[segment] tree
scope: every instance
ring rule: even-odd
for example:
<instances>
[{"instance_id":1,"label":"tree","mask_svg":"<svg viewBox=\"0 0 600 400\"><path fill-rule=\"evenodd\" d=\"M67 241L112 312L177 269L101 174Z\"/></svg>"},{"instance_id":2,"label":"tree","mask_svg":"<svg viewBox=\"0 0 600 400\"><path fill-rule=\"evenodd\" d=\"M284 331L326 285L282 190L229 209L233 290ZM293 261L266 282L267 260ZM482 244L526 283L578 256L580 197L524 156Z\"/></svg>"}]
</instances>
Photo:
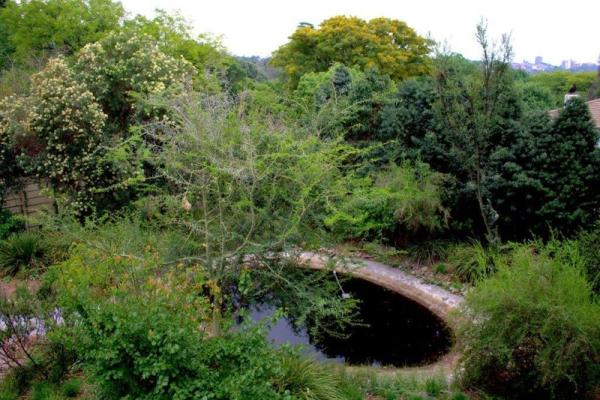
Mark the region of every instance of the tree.
<instances>
[{"instance_id":1,"label":"tree","mask_svg":"<svg viewBox=\"0 0 600 400\"><path fill-rule=\"evenodd\" d=\"M581 72L575 73L567 71L554 71L552 72L541 73L529 76L527 81L540 87L550 91L552 98L553 107L558 107L563 106L564 96L574 83L575 84L579 93L587 95L593 83L596 76L595 72Z\"/></svg>"},{"instance_id":2,"label":"tree","mask_svg":"<svg viewBox=\"0 0 600 400\"><path fill-rule=\"evenodd\" d=\"M0 204L4 204L4 198L8 191L19 183L19 179L24 173L17 162L17 154L15 150L15 137L22 129L21 125L14 122L19 120L26 111L24 105L19 98L12 97L8 97L0 101Z\"/></svg>"},{"instance_id":3,"label":"tree","mask_svg":"<svg viewBox=\"0 0 600 400\"><path fill-rule=\"evenodd\" d=\"M541 84L527 80L518 82L517 88L520 92L520 98L521 98L525 109L531 111L546 111L556 107L556 97L549 88Z\"/></svg>"},{"instance_id":4,"label":"tree","mask_svg":"<svg viewBox=\"0 0 600 400\"><path fill-rule=\"evenodd\" d=\"M382 141L396 141L407 150L414 148L417 141L421 140L434 128L435 116L433 110L436 94L433 79L409 79L399 84L396 92L388 99L380 113L376 138Z\"/></svg>"},{"instance_id":5,"label":"tree","mask_svg":"<svg viewBox=\"0 0 600 400\"><path fill-rule=\"evenodd\" d=\"M539 158L537 171L540 178L551 191L549 200L539 212L553 226L562 227L567 231L573 231L583 226L588 226L596 220L600 199L599 180L598 173L600 169L600 152L597 146L599 139L599 134L593 123L587 106L583 100L575 99L570 101L553 124L550 135L541 137L540 150L545 155Z\"/></svg>"},{"instance_id":6,"label":"tree","mask_svg":"<svg viewBox=\"0 0 600 400\"><path fill-rule=\"evenodd\" d=\"M526 120L523 126L510 145L500 147L491 158L497 173L489 181L489 192L495 200L496 209L500 215L499 226L505 237L519 239L531 233L544 236L550 235L549 229L554 229L566 235L576 233L580 228L590 228L597 218L600 205L600 179L597 175L600 171L600 150L596 147L600 137L591 120L588 107L583 100L577 98L570 101L555 121L549 121L548 115L533 116Z\"/></svg>"},{"instance_id":7,"label":"tree","mask_svg":"<svg viewBox=\"0 0 600 400\"><path fill-rule=\"evenodd\" d=\"M194 74L193 66L184 59L171 56L161 51L158 42L149 35L141 33L134 34L123 30L108 35L100 41L86 45L78 54L73 68L79 80L87 85L108 117L109 130L125 135L129 126L156 117L156 110L145 108L138 104L135 96L157 95L173 87L186 84Z\"/></svg>"},{"instance_id":8,"label":"tree","mask_svg":"<svg viewBox=\"0 0 600 400\"><path fill-rule=\"evenodd\" d=\"M442 56L438 58L439 67L436 73L437 99L435 107L442 138L442 147L446 148L449 156L454 159L452 163L460 168L457 175L461 175L466 188L470 189L477 204L488 241L496 241L498 237L495 225L498 216L491 199L486 190L486 183L490 176L490 172L487 168L487 160L495 147L508 140L505 125L515 118L518 111L511 102L511 82L509 74L509 62L512 55L512 50L509 36L503 35L499 49L488 41L486 21L482 21L477 25L476 38L483 52L478 74L465 79L464 75L457 74L452 57Z\"/></svg>"},{"instance_id":9,"label":"tree","mask_svg":"<svg viewBox=\"0 0 600 400\"><path fill-rule=\"evenodd\" d=\"M49 56L60 54L71 55L88 43L96 41L103 37L106 33L117 28L124 14L122 4L109 0L24 0L19 2L9 1L5 8L0 9L0 27L6 27L8 43L11 47L11 58L18 62L25 62L32 58L37 59L44 59Z\"/></svg>"},{"instance_id":10,"label":"tree","mask_svg":"<svg viewBox=\"0 0 600 400\"><path fill-rule=\"evenodd\" d=\"M593 83L590 87L588 94L588 98L591 100L595 99L600 97L600 71L599 69L598 75L594 82Z\"/></svg>"},{"instance_id":11,"label":"tree","mask_svg":"<svg viewBox=\"0 0 600 400\"><path fill-rule=\"evenodd\" d=\"M336 62L351 66L355 66L362 70L373 68L395 80L400 80L408 77L427 73L430 68L429 54L431 42L420 36L404 22L386 18L378 18L367 21L354 17L337 16L326 20L317 28L307 25L300 26L292 35L289 42L281 47L273 54L272 65L282 68L288 79L291 88L295 88L304 73L326 71Z\"/></svg>"},{"instance_id":12,"label":"tree","mask_svg":"<svg viewBox=\"0 0 600 400\"><path fill-rule=\"evenodd\" d=\"M157 10L155 18L149 19L139 15L132 19L124 22L123 30L129 35L139 37L148 36L153 39L161 52L176 59L183 58L196 68L198 73L194 76L196 80L196 86L202 90L215 92L220 90L222 85L226 84L226 76L229 67L235 63L233 57L229 56L219 39L206 34L194 37L192 26L179 14L169 14L163 10Z\"/></svg>"},{"instance_id":13,"label":"tree","mask_svg":"<svg viewBox=\"0 0 600 400\"><path fill-rule=\"evenodd\" d=\"M103 151L100 145L103 141L104 128L106 117L92 94L85 85L77 81L73 73L62 59L52 59L43 71L33 76L34 93L21 101L27 105L19 120L13 120L12 124L18 124L19 128L11 133L16 143L15 150L20 161L28 173L40 179L47 180L56 193L68 195L70 203L80 215L88 214L91 210L93 200L98 194L93 192L98 188L107 185L106 181L111 182L113 173L108 165L103 165L102 159Z\"/></svg>"}]
</instances>

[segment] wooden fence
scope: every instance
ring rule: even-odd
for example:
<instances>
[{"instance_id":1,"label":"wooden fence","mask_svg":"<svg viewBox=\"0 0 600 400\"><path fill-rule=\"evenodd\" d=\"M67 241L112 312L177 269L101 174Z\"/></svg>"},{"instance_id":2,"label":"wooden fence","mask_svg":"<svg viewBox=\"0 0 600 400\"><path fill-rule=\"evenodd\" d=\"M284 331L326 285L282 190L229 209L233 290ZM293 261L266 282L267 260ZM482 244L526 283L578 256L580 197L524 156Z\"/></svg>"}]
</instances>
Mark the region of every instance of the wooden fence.
<instances>
[{"instance_id":1,"label":"wooden fence","mask_svg":"<svg viewBox=\"0 0 600 400\"><path fill-rule=\"evenodd\" d=\"M53 200L41 194L40 188L38 184L33 182L27 182L22 189L10 192L6 197L3 207L16 214L20 214L26 216L32 216L42 208L46 208L50 210L54 210L54 204Z\"/></svg>"}]
</instances>

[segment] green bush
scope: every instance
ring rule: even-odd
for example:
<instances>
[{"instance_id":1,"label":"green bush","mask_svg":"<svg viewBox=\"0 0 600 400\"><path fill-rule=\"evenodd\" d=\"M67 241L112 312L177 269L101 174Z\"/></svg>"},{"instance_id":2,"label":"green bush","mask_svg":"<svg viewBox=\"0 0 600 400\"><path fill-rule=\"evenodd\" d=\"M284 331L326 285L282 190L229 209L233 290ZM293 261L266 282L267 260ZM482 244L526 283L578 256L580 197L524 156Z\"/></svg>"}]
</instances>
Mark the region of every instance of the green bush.
<instances>
[{"instance_id":1,"label":"green bush","mask_svg":"<svg viewBox=\"0 0 600 400\"><path fill-rule=\"evenodd\" d=\"M62 392L64 396L70 398L77 397L77 396L81 391L82 383L80 379L76 378L73 378L68 380L62 384Z\"/></svg>"},{"instance_id":2,"label":"green bush","mask_svg":"<svg viewBox=\"0 0 600 400\"><path fill-rule=\"evenodd\" d=\"M5 275L13 276L25 268L31 270L35 270L44 266L47 248L42 238L39 234L31 232L26 232L9 237L6 241L0 242L0 272Z\"/></svg>"},{"instance_id":3,"label":"green bush","mask_svg":"<svg viewBox=\"0 0 600 400\"><path fill-rule=\"evenodd\" d=\"M324 222L334 231L345 238L370 239L386 239L393 242L405 242L409 235L413 236L420 233L438 231L445 226L447 211L443 208L439 188L443 176L432 171L427 164L418 162L413 165L404 162L401 166L392 165L375 175L372 181L368 180L357 183L357 187Z\"/></svg>"},{"instance_id":4,"label":"green bush","mask_svg":"<svg viewBox=\"0 0 600 400\"><path fill-rule=\"evenodd\" d=\"M583 267L594 292L596 295L600 295L600 225L596 225L594 229L587 232L580 233L577 238L579 253L583 259Z\"/></svg>"},{"instance_id":5,"label":"green bush","mask_svg":"<svg viewBox=\"0 0 600 400\"><path fill-rule=\"evenodd\" d=\"M15 372L14 368L13 370L3 376L3 377L0 381L0 400L18 400L20 396L20 392L15 378Z\"/></svg>"},{"instance_id":6,"label":"green bush","mask_svg":"<svg viewBox=\"0 0 600 400\"><path fill-rule=\"evenodd\" d=\"M3 240L12 234L21 232L25 228L25 224L23 218L15 215L11 213L7 210L0 208L0 241Z\"/></svg>"},{"instance_id":7,"label":"green bush","mask_svg":"<svg viewBox=\"0 0 600 400\"><path fill-rule=\"evenodd\" d=\"M53 392L54 392L52 386L46 382L36 382L33 386L31 394L31 400L52 400L56 399L56 397Z\"/></svg>"},{"instance_id":8,"label":"green bush","mask_svg":"<svg viewBox=\"0 0 600 400\"><path fill-rule=\"evenodd\" d=\"M455 319L458 351L461 355L458 371L463 384L514 398L538 398L561 399L582 398L600 384L600 306L593 302L590 287L579 270L563 263L557 258L553 259L544 254L537 254L528 246L522 246L498 262L498 270L491 278L480 281L474 289L467 294L465 304Z\"/></svg>"},{"instance_id":9,"label":"green bush","mask_svg":"<svg viewBox=\"0 0 600 400\"><path fill-rule=\"evenodd\" d=\"M325 393L335 393L334 388L329 391L318 383L333 380L321 377L289 361L287 357L296 357L285 350L272 350L262 329L241 327L231 331L215 299L219 290L215 282L207 279L201 268L174 267L167 270L161 269L156 253L149 245L141 255L110 255L98 250L80 246L74 250L71 259L52 269L66 326L71 327L81 359L101 395L105 398L172 399L212 398L217 399L274 399L285 398L285 389L307 394L317 388ZM314 399L336 399L323 395Z\"/></svg>"}]
</instances>

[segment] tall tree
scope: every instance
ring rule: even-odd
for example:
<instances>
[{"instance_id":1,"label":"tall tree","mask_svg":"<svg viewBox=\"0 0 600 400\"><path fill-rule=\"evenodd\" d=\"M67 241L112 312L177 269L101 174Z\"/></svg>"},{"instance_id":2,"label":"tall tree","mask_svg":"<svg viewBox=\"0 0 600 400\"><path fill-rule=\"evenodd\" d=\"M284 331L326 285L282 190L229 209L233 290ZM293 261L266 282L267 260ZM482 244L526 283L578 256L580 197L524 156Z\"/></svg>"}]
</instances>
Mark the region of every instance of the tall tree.
<instances>
[{"instance_id":1,"label":"tall tree","mask_svg":"<svg viewBox=\"0 0 600 400\"><path fill-rule=\"evenodd\" d=\"M503 35L499 47L489 42L487 31L487 23L481 20L476 29L476 39L482 50L482 56L479 73L466 81L464 76L456 73L451 57L440 56L437 77L438 98L435 106L441 127L445 131L444 135L448 152L461 167L464 176L466 187L471 188L477 203L488 241L495 241L499 238L495 226L498 216L490 197L486 190L486 183L490 176L486 167L491 151L503 141L502 119L512 119L508 95L510 91L509 62L512 55L512 49L509 35Z\"/></svg>"},{"instance_id":2,"label":"tall tree","mask_svg":"<svg viewBox=\"0 0 600 400\"><path fill-rule=\"evenodd\" d=\"M420 36L404 22L386 18L378 18L366 21L356 17L337 16L326 20L317 28L307 24L300 26L292 35L289 42L278 49L273 55L272 64L283 69L292 88L296 87L301 76L308 72L319 72L326 71L336 62L362 69L373 68L397 81L410 76L425 74L430 70L430 60L428 56L431 44L429 40Z\"/></svg>"}]
</instances>

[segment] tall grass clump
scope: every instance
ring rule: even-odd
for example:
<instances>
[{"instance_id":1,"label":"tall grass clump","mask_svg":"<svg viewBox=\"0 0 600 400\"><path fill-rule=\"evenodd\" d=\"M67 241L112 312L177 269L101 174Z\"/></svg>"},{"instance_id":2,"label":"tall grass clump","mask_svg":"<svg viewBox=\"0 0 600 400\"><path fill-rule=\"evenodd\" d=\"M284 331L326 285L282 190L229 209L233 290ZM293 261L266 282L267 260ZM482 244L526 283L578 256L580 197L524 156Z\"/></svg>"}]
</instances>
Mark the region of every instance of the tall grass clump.
<instances>
[{"instance_id":1,"label":"tall grass clump","mask_svg":"<svg viewBox=\"0 0 600 400\"><path fill-rule=\"evenodd\" d=\"M455 318L458 351L461 355L458 371L460 380L464 385L517 399L534 398L561 399L582 398L600 385L600 306L593 301L591 289L582 272L573 266L564 264L559 257L551 258L547 254L533 252L531 246L522 246L498 262L498 270L491 278L479 281L474 289L467 294L465 304Z\"/></svg>"},{"instance_id":2,"label":"tall grass clump","mask_svg":"<svg viewBox=\"0 0 600 400\"><path fill-rule=\"evenodd\" d=\"M42 238L39 234L30 232L23 233L14 235L0 243L0 271L3 275L14 276L20 271L25 268L34 269L43 265L47 248Z\"/></svg>"},{"instance_id":3,"label":"tall grass clump","mask_svg":"<svg viewBox=\"0 0 600 400\"><path fill-rule=\"evenodd\" d=\"M473 241L472 243L458 244L450 248L448 256L448 262L452 267L456 276L463 282L470 283L474 283L491 275L495 270L495 265L499 256L499 251L494 247L485 247L480 241Z\"/></svg>"},{"instance_id":4,"label":"tall grass clump","mask_svg":"<svg viewBox=\"0 0 600 400\"><path fill-rule=\"evenodd\" d=\"M303 400L345 400L348 398L344 394L341 387L343 383L340 374L333 370L332 366L317 362L309 358L305 358L293 356L288 356L283 358L282 365L283 374L279 383L283 392L290 393L294 399Z\"/></svg>"}]
</instances>

